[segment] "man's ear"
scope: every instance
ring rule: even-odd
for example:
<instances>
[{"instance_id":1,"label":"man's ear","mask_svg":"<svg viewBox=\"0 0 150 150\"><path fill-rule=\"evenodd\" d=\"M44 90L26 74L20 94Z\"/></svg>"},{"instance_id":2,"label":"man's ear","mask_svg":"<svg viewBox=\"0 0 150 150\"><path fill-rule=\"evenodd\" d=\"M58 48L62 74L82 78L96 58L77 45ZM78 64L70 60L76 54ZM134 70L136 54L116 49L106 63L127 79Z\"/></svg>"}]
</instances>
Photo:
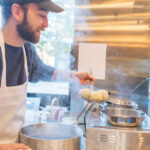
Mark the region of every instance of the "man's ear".
<instances>
[{"instance_id":1,"label":"man's ear","mask_svg":"<svg viewBox=\"0 0 150 150\"><path fill-rule=\"evenodd\" d=\"M24 12L20 5L15 3L14 3L11 8L12 10L12 15L15 20L19 23L23 21L22 20L24 19Z\"/></svg>"}]
</instances>

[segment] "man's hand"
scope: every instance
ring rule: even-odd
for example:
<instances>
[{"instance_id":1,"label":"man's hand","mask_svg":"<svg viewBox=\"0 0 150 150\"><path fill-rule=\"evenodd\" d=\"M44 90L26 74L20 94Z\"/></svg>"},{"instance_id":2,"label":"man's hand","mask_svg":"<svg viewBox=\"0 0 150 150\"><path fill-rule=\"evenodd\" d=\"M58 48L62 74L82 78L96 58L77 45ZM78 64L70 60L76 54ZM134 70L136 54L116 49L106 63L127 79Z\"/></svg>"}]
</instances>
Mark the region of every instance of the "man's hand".
<instances>
[{"instance_id":1,"label":"man's hand","mask_svg":"<svg viewBox=\"0 0 150 150\"><path fill-rule=\"evenodd\" d=\"M61 81L76 82L78 80L79 80L81 85L88 84L90 83L91 85L91 82L94 83L94 79L95 80L93 76L92 76L87 72L78 72L66 70L67 71L61 70L56 69L53 73L52 78L52 80L57 81Z\"/></svg>"},{"instance_id":2,"label":"man's hand","mask_svg":"<svg viewBox=\"0 0 150 150\"><path fill-rule=\"evenodd\" d=\"M23 145L25 144L14 143L10 143L12 144L0 144L0 150L28 150L29 148L30 147Z\"/></svg>"},{"instance_id":3,"label":"man's hand","mask_svg":"<svg viewBox=\"0 0 150 150\"><path fill-rule=\"evenodd\" d=\"M95 80L93 76L92 76L87 72L77 72L76 75L78 78L80 82L80 84L85 85L83 84L88 84L92 82L94 83L94 79Z\"/></svg>"}]
</instances>

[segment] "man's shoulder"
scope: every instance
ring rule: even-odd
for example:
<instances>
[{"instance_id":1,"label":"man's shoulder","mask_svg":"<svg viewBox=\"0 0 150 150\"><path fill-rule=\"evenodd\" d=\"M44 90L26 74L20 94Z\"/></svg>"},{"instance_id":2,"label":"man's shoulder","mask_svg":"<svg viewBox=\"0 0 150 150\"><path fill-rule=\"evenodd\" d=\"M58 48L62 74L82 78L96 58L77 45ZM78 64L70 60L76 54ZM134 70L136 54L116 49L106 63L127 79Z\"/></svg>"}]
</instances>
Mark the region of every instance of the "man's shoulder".
<instances>
[{"instance_id":1,"label":"man's shoulder","mask_svg":"<svg viewBox=\"0 0 150 150\"><path fill-rule=\"evenodd\" d=\"M31 59L36 55L36 51L34 45L29 42L26 42L24 45L27 57L27 58Z\"/></svg>"},{"instance_id":2,"label":"man's shoulder","mask_svg":"<svg viewBox=\"0 0 150 150\"><path fill-rule=\"evenodd\" d=\"M30 51L28 50L32 51L30 50L35 50L35 46L34 48L33 44L29 43L31 42L27 42L24 44L26 51Z\"/></svg>"}]
</instances>

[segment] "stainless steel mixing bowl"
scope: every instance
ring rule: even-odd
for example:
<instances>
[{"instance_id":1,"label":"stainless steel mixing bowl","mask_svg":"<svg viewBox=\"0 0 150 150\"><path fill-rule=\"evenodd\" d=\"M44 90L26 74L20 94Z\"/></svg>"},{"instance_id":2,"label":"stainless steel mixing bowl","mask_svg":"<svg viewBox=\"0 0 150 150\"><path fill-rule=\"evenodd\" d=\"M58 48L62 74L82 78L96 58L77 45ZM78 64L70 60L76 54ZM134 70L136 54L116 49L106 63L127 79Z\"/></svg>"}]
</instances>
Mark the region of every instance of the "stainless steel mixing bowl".
<instances>
[{"instance_id":1,"label":"stainless steel mixing bowl","mask_svg":"<svg viewBox=\"0 0 150 150\"><path fill-rule=\"evenodd\" d=\"M118 107L117 106L126 108L130 108L137 109L138 108L138 104L135 102L131 100L124 97L114 96L110 96L109 100L107 101L112 105L114 105L114 107Z\"/></svg>"},{"instance_id":2,"label":"stainless steel mixing bowl","mask_svg":"<svg viewBox=\"0 0 150 150\"><path fill-rule=\"evenodd\" d=\"M141 124L144 120L145 114L143 111L139 110L130 109L122 108L107 107L106 111L105 109L104 112L105 114L106 112L108 122L113 125L124 126L137 126Z\"/></svg>"}]
</instances>

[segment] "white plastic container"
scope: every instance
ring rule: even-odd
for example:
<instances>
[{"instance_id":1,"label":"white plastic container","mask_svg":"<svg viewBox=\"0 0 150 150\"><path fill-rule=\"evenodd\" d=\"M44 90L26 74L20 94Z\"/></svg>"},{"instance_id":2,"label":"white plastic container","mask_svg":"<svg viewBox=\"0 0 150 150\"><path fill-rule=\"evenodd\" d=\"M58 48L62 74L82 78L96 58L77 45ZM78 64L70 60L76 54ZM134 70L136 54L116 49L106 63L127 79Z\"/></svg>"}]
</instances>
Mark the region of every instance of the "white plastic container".
<instances>
[{"instance_id":1,"label":"white plastic container","mask_svg":"<svg viewBox=\"0 0 150 150\"><path fill-rule=\"evenodd\" d=\"M72 125L77 125L77 119L74 117L69 116L65 116L63 117L62 117L61 121L63 124Z\"/></svg>"}]
</instances>

